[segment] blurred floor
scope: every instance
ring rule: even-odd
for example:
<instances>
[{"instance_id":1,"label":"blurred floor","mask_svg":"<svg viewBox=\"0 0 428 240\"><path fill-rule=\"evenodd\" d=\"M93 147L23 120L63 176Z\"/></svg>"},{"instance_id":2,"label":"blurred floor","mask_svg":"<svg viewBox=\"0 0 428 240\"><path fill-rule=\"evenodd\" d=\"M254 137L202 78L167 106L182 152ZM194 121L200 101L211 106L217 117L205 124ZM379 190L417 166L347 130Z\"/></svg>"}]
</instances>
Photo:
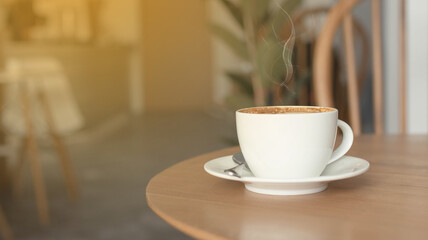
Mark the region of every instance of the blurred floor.
<instances>
[{"instance_id":1,"label":"blurred floor","mask_svg":"<svg viewBox=\"0 0 428 240\"><path fill-rule=\"evenodd\" d=\"M38 224L34 197L28 176L25 192L22 197L16 200L8 196L2 196L2 202L17 239L190 239L157 217L148 207L145 198L145 189L148 182L154 175L177 162L197 155L230 146L230 139L234 139L236 135L233 119L226 120L212 117L206 113L198 112L190 113L148 114L140 118L132 119L119 129L98 140L69 144L69 149L73 160L74 166L78 172L81 189L81 202L73 205L67 198L62 177L55 154L51 148L43 147L43 161L52 221L51 227L42 227ZM29 172L27 168L27 177Z\"/></svg>"}]
</instances>

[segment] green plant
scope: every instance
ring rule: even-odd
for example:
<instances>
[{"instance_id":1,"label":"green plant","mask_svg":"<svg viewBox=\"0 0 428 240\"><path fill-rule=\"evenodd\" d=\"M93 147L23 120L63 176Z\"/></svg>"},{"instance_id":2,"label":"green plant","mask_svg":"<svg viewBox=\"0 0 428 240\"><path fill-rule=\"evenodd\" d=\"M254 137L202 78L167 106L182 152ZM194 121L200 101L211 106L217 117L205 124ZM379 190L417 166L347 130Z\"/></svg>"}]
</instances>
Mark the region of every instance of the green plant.
<instances>
[{"instance_id":1,"label":"green plant","mask_svg":"<svg viewBox=\"0 0 428 240\"><path fill-rule=\"evenodd\" d=\"M234 94L225 101L237 108L251 106L273 105L273 98L279 86L286 86L287 82L292 78L293 72L293 68L291 64L295 36L294 29L289 13L293 12L299 5L302 0L242 0L238 1L224 0L219 0L229 12L242 31L240 35L232 32L224 26L214 23L211 26L213 33L226 44L242 60L249 63L251 67L250 72L245 72L233 70L229 70L225 73L239 90L239 93ZM283 104L291 98L282 94L281 96ZM306 78L298 84L294 84L294 88L303 84Z\"/></svg>"}]
</instances>

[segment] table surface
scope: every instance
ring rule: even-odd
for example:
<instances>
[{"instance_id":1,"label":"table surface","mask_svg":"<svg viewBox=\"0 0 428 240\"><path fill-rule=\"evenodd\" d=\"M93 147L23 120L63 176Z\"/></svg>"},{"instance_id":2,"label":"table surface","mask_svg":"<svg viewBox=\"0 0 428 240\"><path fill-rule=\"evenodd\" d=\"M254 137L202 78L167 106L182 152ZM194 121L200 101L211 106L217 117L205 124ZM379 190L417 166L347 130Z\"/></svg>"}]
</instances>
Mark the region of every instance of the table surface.
<instances>
[{"instance_id":1,"label":"table surface","mask_svg":"<svg viewBox=\"0 0 428 240\"><path fill-rule=\"evenodd\" d=\"M247 191L242 183L217 178L206 173L202 166L209 160L237 152L240 148L234 147L206 154L180 162L153 177L147 187L147 201L152 210L174 227L191 236L201 239L362 239L428 239L428 136L384 136L364 135L357 138L348 155L364 158L371 163L369 171L357 177L330 183L326 191L314 194L297 196L277 196L263 195Z\"/></svg>"}]
</instances>

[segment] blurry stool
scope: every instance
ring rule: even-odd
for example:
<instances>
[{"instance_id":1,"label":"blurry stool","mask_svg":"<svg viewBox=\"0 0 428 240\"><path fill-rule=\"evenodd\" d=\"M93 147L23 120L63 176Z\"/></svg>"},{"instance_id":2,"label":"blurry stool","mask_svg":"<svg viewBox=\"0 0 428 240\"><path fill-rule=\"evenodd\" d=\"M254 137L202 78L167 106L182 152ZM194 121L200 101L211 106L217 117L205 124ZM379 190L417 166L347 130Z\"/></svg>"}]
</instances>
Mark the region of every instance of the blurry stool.
<instances>
[{"instance_id":1,"label":"blurry stool","mask_svg":"<svg viewBox=\"0 0 428 240\"><path fill-rule=\"evenodd\" d=\"M77 201L79 196L76 182L66 148L60 135L76 130L83 125L83 118L73 98L65 75L62 70L61 65L53 58L29 58L17 60L13 59L6 62L6 71L3 77L5 106L2 113L2 121L4 129L12 136L18 136L24 139L22 146L28 154L37 203L40 222L45 225L50 222L48 204L43 176L39 158L39 152L37 144L37 139L46 135L51 137L59 157L69 196L73 201ZM23 187L23 174L25 159L20 156L13 174L13 189L14 195L19 195ZM19 101L12 101L18 96Z\"/></svg>"},{"instance_id":2,"label":"blurry stool","mask_svg":"<svg viewBox=\"0 0 428 240\"><path fill-rule=\"evenodd\" d=\"M82 115L74 99L69 82L60 63L56 59L47 57L34 57L30 58L10 59L6 60L6 70L11 80L18 80L25 81L28 94L32 105L31 108L37 136L45 136L49 131L49 125L43 110L45 107L43 101L40 97L40 92L49 104L50 112L57 131L63 135L71 133L81 128L84 123ZM8 84L5 90L5 101L10 102L10 107L4 109L4 113L2 119L3 125L7 130L15 135L23 136L26 133L25 122L23 118L23 113L18 107L13 106L15 97L19 95L19 85Z\"/></svg>"}]
</instances>

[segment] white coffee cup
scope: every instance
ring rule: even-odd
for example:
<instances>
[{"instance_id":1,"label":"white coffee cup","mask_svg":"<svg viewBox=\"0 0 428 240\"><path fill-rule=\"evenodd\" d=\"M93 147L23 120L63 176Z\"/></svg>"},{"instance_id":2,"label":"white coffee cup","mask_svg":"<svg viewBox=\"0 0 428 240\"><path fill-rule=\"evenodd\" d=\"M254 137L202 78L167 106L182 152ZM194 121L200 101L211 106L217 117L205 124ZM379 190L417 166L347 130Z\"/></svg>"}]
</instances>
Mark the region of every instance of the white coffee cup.
<instances>
[{"instance_id":1,"label":"white coffee cup","mask_svg":"<svg viewBox=\"0 0 428 240\"><path fill-rule=\"evenodd\" d=\"M247 108L236 111L236 119L238 139L241 150L250 169L256 177L275 179L306 178L315 177L319 176L327 165L337 160L344 155L351 148L353 141L353 133L349 125L338 119L338 113L337 109L325 107L299 106L277 106L275 107L263 107ZM344 135L341 144L333 152L338 126Z\"/></svg>"}]
</instances>

